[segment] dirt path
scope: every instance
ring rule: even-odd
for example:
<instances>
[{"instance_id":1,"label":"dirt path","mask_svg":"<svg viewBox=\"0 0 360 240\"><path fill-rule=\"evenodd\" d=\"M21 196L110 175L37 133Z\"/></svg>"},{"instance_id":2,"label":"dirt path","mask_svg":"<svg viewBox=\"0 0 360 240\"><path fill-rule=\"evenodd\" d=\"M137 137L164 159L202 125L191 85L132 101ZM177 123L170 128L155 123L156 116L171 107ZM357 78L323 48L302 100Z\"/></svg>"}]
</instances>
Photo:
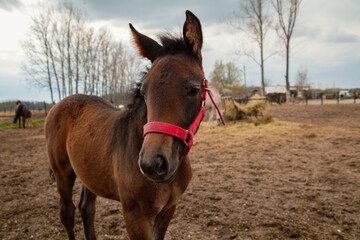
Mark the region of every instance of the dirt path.
<instances>
[{"instance_id":1,"label":"dirt path","mask_svg":"<svg viewBox=\"0 0 360 240\"><path fill-rule=\"evenodd\" d=\"M174 217L167 233L166 239L354 239L360 239L360 104L354 105L329 106L319 109L319 106L293 106L273 107L269 109L270 114L279 119L269 124L256 126L248 123L229 124L223 128L208 129L207 123L203 124L195 139L195 144L190 154L194 175L189 187L181 199ZM0 129L0 206L0 239L66 239L66 235L58 215L58 198L55 185L49 177L43 130L41 124L27 129L8 128ZM96 228L99 239L128 239L122 217L120 204L106 199L97 198ZM77 210L75 231L78 239L84 239L82 224ZM80 184L77 180L75 191L75 204L79 200Z\"/></svg>"}]
</instances>

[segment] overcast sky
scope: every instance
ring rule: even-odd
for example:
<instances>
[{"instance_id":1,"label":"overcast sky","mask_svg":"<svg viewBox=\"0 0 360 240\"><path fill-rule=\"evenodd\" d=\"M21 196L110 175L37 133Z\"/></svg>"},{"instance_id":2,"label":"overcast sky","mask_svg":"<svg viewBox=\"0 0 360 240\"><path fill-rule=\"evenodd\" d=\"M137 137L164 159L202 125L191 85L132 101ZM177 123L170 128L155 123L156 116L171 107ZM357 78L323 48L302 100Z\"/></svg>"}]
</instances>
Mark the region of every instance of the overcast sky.
<instances>
[{"instance_id":1,"label":"overcast sky","mask_svg":"<svg viewBox=\"0 0 360 240\"><path fill-rule=\"evenodd\" d=\"M221 60L225 63L231 61L240 69L246 68L246 85L260 85L260 69L252 60L235 54L242 45L251 43L246 38L245 34L227 24L226 19L238 10L240 0L154 0L133 0L129 1L121 0L72 0L74 6L86 12L89 20L93 26L98 27L105 26L109 27L116 40L122 41L132 47L128 23L131 23L141 32L155 38L157 33L167 30L180 34L185 18L185 10L190 10L199 18L202 24L204 38L203 55L203 62L206 75L209 76L217 59ZM313 88L360 88L360 0L303 0L293 36L290 67L290 83L295 84L297 70L301 68L308 69L308 80ZM59 1L51 0L0 0L0 101L14 99L41 101L51 101L47 89L37 89L24 80L25 76L20 67L25 58L20 45L29 30L29 19L44 7L56 6ZM277 48L283 52L270 58L265 63L265 77L267 82L272 85L284 85L285 65L285 59L282 45L271 45L266 48L267 55ZM276 41L276 35L270 32L268 43Z\"/></svg>"}]
</instances>

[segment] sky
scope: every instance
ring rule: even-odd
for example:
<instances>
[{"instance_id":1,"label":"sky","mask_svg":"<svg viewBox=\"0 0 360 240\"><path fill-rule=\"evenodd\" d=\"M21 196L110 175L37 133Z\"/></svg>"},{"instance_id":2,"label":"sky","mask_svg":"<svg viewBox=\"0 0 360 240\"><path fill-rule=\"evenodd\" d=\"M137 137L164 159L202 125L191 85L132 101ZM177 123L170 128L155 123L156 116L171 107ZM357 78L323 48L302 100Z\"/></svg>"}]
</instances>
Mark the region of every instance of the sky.
<instances>
[{"instance_id":1,"label":"sky","mask_svg":"<svg viewBox=\"0 0 360 240\"><path fill-rule=\"evenodd\" d=\"M221 60L225 63L232 62L241 70L246 69L246 86L260 86L260 68L254 61L237 53L242 46L251 46L251 42L244 33L233 27L228 23L228 19L239 11L240 0L151 0L133 0L129 1L121 0L71 0L74 6L81 9L86 13L91 25L95 27L107 26L111 31L115 39L123 42L133 49L130 31L127 24L132 23L137 30L155 39L157 34L164 31L180 33L185 20L185 11L190 10L198 17L202 25L204 43L202 52L203 56L203 66L207 77L213 71L215 60ZM306 69L308 73L308 82L312 88L360 88L360 0L302 0L299 13L291 43L290 72L290 84L295 84L297 72L301 69ZM39 101L50 101L50 95L47 89L40 89L25 80L26 76L20 67L25 61L25 56L21 47L21 42L25 40L29 30L30 19L45 7L58 5L61 0L0 0L0 102L8 100ZM268 44L265 49L265 55L275 52L279 52L265 61L265 75L266 83L270 85L285 85L285 53L284 48L277 38L276 33L270 31L266 40Z\"/></svg>"}]
</instances>

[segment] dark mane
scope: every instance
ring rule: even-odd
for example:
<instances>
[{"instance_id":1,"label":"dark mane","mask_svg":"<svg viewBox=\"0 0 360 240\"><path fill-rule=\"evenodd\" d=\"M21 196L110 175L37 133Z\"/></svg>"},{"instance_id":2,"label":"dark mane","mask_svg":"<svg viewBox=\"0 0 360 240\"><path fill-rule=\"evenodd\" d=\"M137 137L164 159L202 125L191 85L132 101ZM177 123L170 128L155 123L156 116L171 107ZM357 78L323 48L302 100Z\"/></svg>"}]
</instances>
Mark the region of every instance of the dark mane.
<instances>
[{"instance_id":1,"label":"dark mane","mask_svg":"<svg viewBox=\"0 0 360 240\"><path fill-rule=\"evenodd\" d=\"M161 44L163 47L164 51L163 55L173 55L182 52L189 52L189 50L182 37L177 37L173 34L166 32L159 35L158 36L159 39Z\"/></svg>"},{"instance_id":2,"label":"dark mane","mask_svg":"<svg viewBox=\"0 0 360 240\"><path fill-rule=\"evenodd\" d=\"M144 102L144 98L141 93L140 90L141 87L145 76L147 74L148 68L147 71L142 72L140 80L135 83L135 86L133 90L132 91L132 98L131 103L128 104L127 107L130 110L135 109Z\"/></svg>"}]
</instances>

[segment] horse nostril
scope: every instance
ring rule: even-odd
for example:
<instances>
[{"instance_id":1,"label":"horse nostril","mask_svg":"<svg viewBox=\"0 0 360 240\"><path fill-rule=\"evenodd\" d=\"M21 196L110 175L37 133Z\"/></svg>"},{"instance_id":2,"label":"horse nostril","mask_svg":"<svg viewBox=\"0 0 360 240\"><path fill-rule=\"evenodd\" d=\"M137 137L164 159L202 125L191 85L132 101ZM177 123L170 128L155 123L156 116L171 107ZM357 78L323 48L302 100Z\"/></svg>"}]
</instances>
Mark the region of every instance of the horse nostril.
<instances>
[{"instance_id":1,"label":"horse nostril","mask_svg":"<svg viewBox=\"0 0 360 240\"><path fill-rule=\"evenodd\" d=\"M168 165L166 159L161 155L157 155L155 162L155 173L160 177L166 175L168 170Z\"/></svg>"}]
</instances>

